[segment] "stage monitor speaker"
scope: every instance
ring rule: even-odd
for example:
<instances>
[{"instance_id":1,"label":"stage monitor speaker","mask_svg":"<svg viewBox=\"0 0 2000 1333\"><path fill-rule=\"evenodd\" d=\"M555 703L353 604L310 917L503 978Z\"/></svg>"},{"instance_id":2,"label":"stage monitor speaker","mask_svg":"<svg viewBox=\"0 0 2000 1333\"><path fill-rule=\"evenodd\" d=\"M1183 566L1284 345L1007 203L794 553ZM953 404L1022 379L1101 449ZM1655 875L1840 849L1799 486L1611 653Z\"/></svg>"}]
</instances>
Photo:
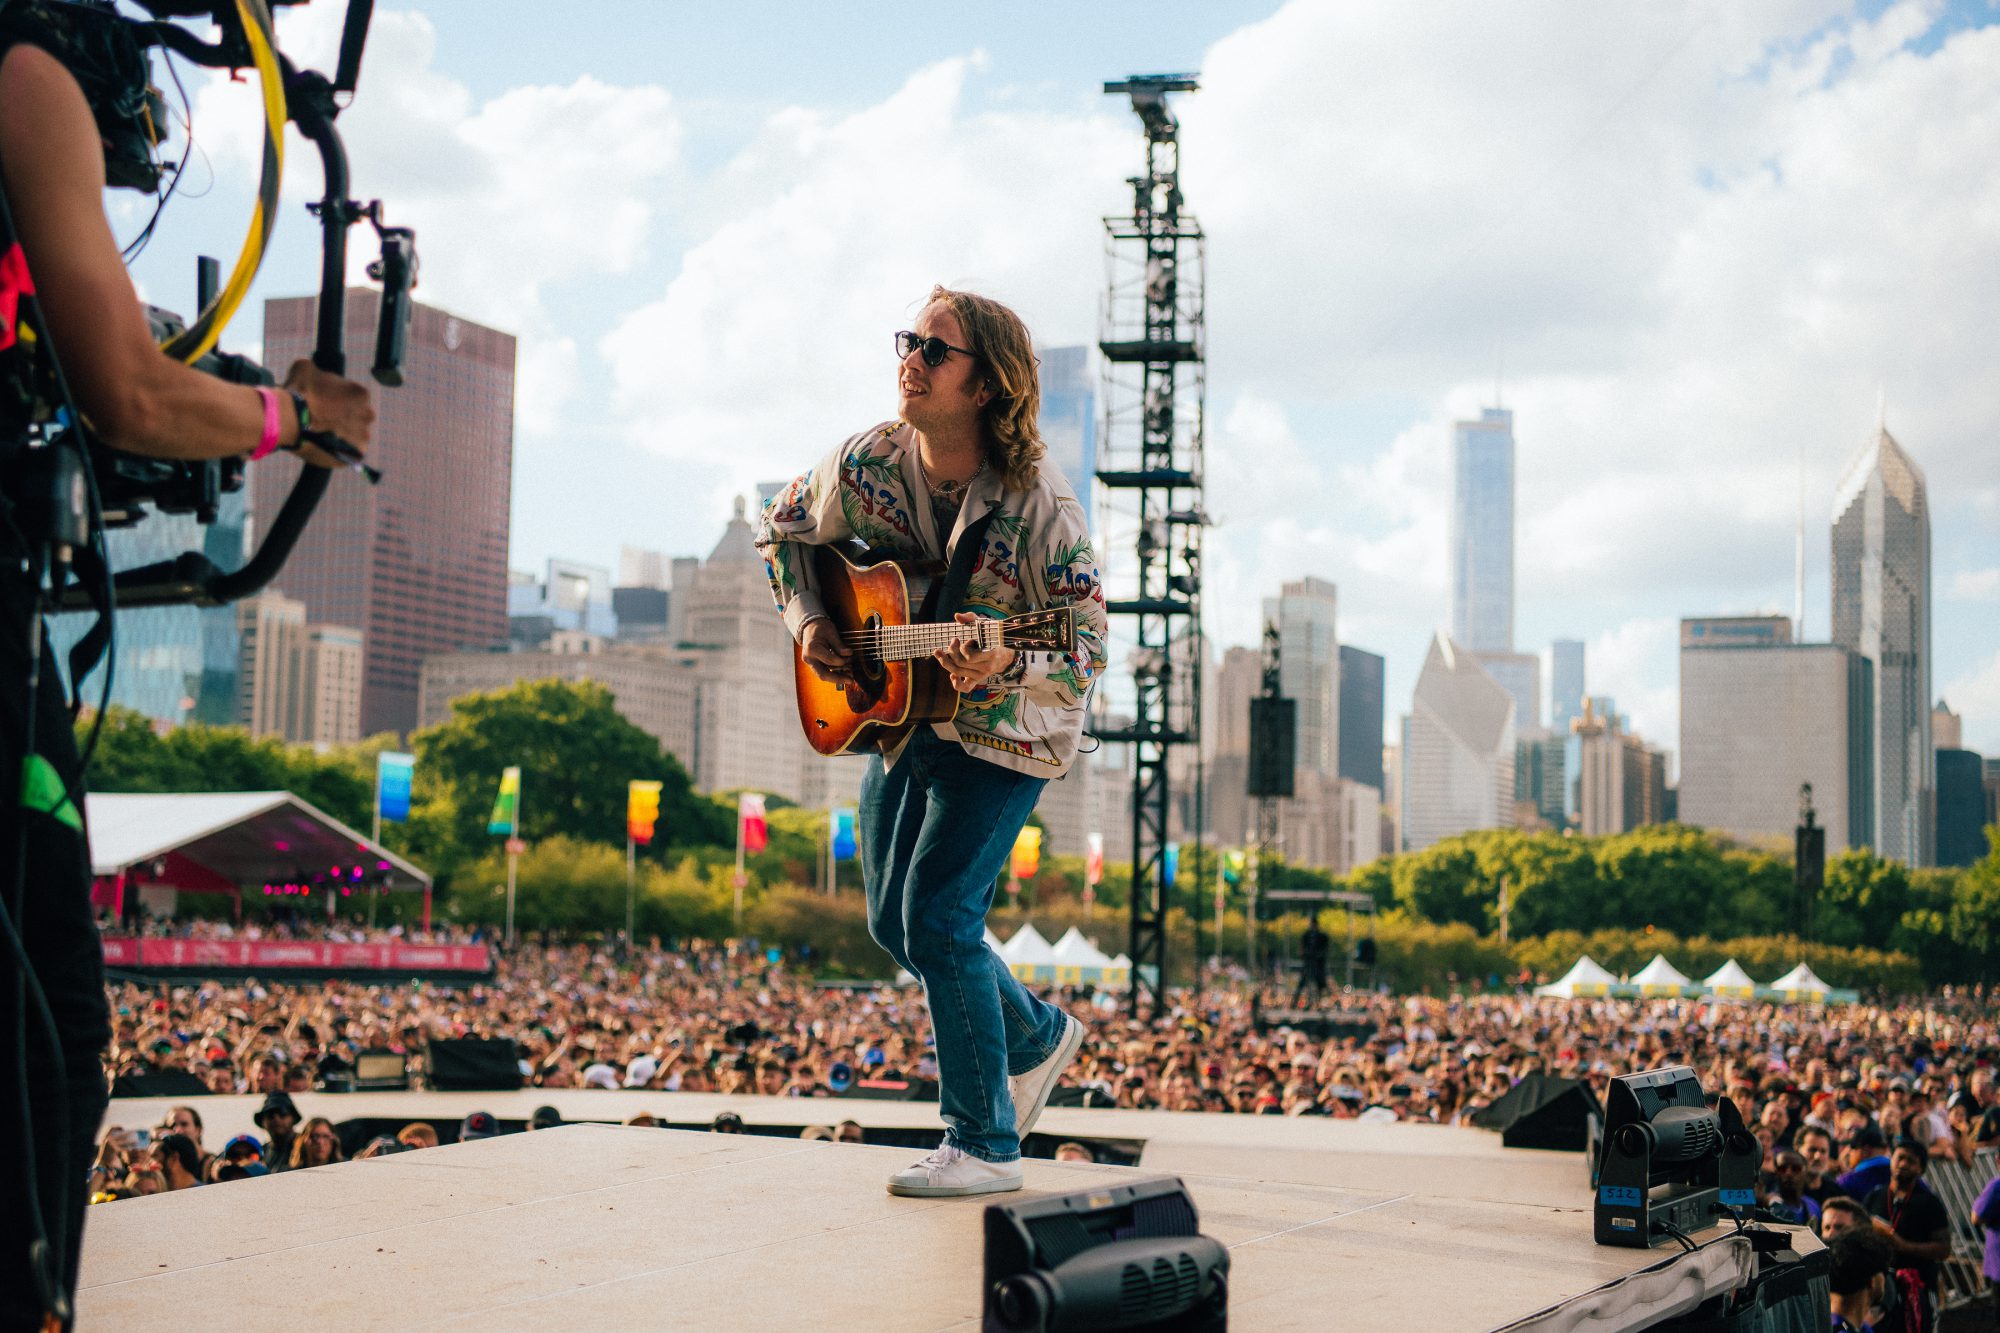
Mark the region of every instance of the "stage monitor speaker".
<instances>
[{"instance_id":1,"label":"stage monitor speaker","mask_svg":"<svg viewBox=\"0 0 2000 1333\"><path fill-rule=\"evenodd\" d=\"M111 1096L120 1098L133 1097L171 1098L196 1097L213 1095L211 1089L192 1073L177 1068L150 1072L119 1075L114 1081Z\"/></svg>"},{"instance_id":2,"label":"stage monitor speaker","mask_svg":"<svg viewBox=\"0 0 2000 1333\"><path fill-rule=\"evenodd\" d=\"M1504 1146L1583 1152L1588 1150L1593 1139L1592 1120L1602 1121L1602 1107L1582 1081L1530 1074L1472 1120L1477 1126L1501 1131Z\"/></svg>"},{"instance_id":3,"label":"stage monitor speaker","mask_svg":"<svg viewBox=\"0 0 2000 1333\"><path fill-rule=\"evenodd\" d=\"M1216 1239L1200 1234L1197 1209L1179 1178L1160 1179L987 1207L984 1219L984 1333L1055 1333L1059 1330L1153 1330L1180 1333L1223 1333L1227 1324L1229 1253Z\"/></svg>"},{"instance_id":4,"label":"stage monitor speaker","mask_svg":"<svg viewBox=\"0 0 2000 1333\"><path fill-rule=\"evenodd\" d=\"M1253 798L1291 798L1294 794L1296 759L1296 701L1288 698L1257 696L1250 700L1249 716L1250 742L1246 794Z\"/></svg>"},{"instance_id":5,"label":"stage monitor speaker","mask_svg":"<svg viewBox=\"0 0 2000 1333\"><path fill-rule=\"evenodd\" d=\"M517 1047L511 1039L464 1038L449 1040L433 1040L428 1043L426 1060L429 1087L434 1090L465 1091L512 1091L522 1086Z\"/></svg>"}]
</instances>

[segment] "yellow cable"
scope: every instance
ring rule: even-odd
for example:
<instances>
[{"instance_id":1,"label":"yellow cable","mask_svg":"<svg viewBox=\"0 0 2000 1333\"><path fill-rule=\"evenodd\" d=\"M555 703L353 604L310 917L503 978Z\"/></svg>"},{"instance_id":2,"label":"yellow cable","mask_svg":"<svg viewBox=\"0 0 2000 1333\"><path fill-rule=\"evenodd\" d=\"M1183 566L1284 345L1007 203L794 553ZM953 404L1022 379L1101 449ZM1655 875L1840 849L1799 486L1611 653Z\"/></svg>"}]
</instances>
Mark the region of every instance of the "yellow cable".
<instances>
[{"instance_id":1,"label":"yellow cable","mask_svg":"<svg viewBox=\"0 0 2000 1333\"><path fill-rule=\"evenodd\" d=\"M211 350L248 293L268 247L273 211L280 196L284 156L284 129L288 114L281 73L274 45L270 13L264 0L236 0L236 8L259 76L264 106L266 167L248 231L231 276L209 309L201 312L192 328L163 345L164 350L190 364Z\"/></svg>"}]
</instances>

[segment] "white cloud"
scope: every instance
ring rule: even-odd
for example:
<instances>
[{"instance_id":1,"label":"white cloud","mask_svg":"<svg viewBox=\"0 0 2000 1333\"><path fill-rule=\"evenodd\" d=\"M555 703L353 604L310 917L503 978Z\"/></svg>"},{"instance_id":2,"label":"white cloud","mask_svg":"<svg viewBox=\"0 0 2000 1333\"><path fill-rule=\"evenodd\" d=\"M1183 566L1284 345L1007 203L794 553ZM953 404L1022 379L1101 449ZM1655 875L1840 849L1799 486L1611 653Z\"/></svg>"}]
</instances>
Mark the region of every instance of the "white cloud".
<instances>
[{"instance_id":1,"label":"white cloud","mask_svg":"<svg viewBox=\"0 0 2000 1333\"><path fill-rule=\"evenodd\" d=\"M1954 600L1981 602L2000 601L2000 568L1987 568L1976 570L1959 570L1954 577L1948 595Z\"/></svg>"},{"instance_id":2,"label":"white cloud","mask_svg":"<svg viewBox=\"0 0 2000 1333\"><path fill-rule=\"evenodd\" d=\"M1643 617L1630 620L1587 640L1588 692L1593 696L1611 696L1618 711L1630 719L1630 729L1657 748L1677 750L1679 744L1678 621L1675 617Z\"/></svg>"},{"instance_id":3,"label":"white cloud","mask_svg":"<svg viewBox=\"0 0 2000 1333\"><path fill-rule=\"evenodd\" d=\"M1995 651L1974 667L1951 681L1942 691L1941 696L1963 720L1964 742L1967 747L1987 755L2000 754L2000 651Z\"/></svg>"},{"instance_id":4,"label":"white cloud","mask_svg":"<svg viewBox=\"0 0 2000 1333\"><path fill-rule=\"evenodd\" d=\"M352 165L355 197L384 199L387 222L416 228L420 258L419 299L519 335L518 425L525 434L556 429L580 368L577 339L550 310L549 296L581 281L628 274L644 259L667 179L677 163L682 131L669 94L659 87L613 87L586 75L564 86L516 86L482 103L459 81L437 68L436 29L420 12L377 11L357 95L337 121ZM261 119L251 86L211 75L196 93L195 124L219 175L249 180L260 142ZM282 11L279 30L284 50L302 65L330 69L337 55L341 9L321 4ZM288 132L284 227L304 221L301 205L324 189L317 155L295 129ZM365 224L350 233L349 281L362 284L376 248Z\"/></svg>"},{"instance_id":5,"label":"white cloud","mask_svg":"<svg viewBox=\"0 0 2000 1333\"><path fill-rule=\"evenodd\" d=\"M1030 113L967 113L964 88L980 62L955 58L922 69L882 103L842 117L797 108L769 118L759 139L720 174L742 209L689 249L666 290L624 317L602 341L630 438L674 459L720 465L713 482L728 493L797 471L844 436L892 414L894 362L887 335L908 323L933 282L972 286L1012 304L1047 345L1090 340L1089 306L1076 299L1099 282L1097 248L1047 220L1075 221L1090 200L1114 205L1128 137L1102 120L1068 121Z\"/></svg>"}]
</instances>

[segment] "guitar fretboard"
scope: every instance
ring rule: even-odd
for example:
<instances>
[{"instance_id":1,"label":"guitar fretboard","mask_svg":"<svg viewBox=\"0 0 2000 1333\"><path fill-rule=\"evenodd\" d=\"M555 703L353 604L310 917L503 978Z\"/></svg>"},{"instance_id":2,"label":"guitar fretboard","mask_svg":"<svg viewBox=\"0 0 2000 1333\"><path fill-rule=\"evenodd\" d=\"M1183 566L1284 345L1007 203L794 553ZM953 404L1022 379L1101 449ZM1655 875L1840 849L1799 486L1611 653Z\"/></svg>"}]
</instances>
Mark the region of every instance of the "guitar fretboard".
<instances>
[{"instance_id":1,"label":"guitar fretboard","mask_svg":"<svg viewBox=\"0 0 2000 1333\"><path fill-rule=\"evenodd\" d=\"M926 657L951 644L964 642L987 650L1001 646L1000 624L996 622L973 625L946 622L890 626L849 632L843 635L846 645L866 656L882 661L895 661Z\"/></svg>"}]
</instances>

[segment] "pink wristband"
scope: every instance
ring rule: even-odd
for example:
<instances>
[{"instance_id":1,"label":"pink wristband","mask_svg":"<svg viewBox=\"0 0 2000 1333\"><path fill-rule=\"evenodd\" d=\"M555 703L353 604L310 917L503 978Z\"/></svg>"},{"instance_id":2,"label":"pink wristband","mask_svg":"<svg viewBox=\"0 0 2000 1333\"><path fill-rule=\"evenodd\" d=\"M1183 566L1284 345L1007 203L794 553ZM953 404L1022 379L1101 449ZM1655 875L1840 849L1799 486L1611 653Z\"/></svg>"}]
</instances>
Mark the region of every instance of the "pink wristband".
<instances>
[{"instance_id":1,"label":"pink wristband","mask_svg":"<svg viewBox=\"0 0 2000 1333\"><path fill-rule=\"evenodd\" d=\"M263 432L258 446L249 456L249 461L258 461L279 447L281 426L278 393L271 387L258 386L256 390L262 402L264 414Z\"/></svg>"}]
</instances>

